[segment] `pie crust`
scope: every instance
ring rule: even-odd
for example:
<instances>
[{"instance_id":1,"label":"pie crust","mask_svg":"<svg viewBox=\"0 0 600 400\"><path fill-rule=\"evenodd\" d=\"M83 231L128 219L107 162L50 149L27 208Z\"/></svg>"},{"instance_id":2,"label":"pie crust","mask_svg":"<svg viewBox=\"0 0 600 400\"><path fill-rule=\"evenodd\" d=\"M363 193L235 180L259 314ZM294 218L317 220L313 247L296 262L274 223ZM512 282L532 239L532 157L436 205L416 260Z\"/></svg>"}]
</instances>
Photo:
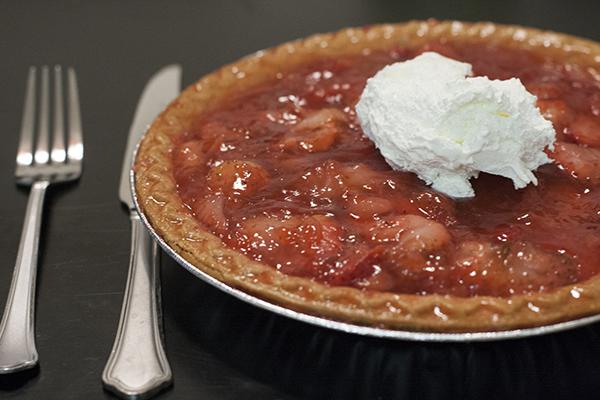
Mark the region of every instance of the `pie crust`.
<instances>
[{"instance_id":1,"label":"pie crust","mask_svg":"<svg viewBox=\"0 0 600 400\"><path fill-rule=\"evenodd\" d=\"M396 46L416 47L429 41L442 39L456 43L473 43L482 42L501 45L559 58L565 62L596 68L600 63L600 44L568 35L521 27L484 23L442 22L430 20L345 29L335 33L316 35L255 53L209 74L185 90L154 122L140 144L135 163L135 186L140 208L156 231L174 250L198 269L227 284L274 303L309 314L357 324L392 329L437 332L465 332L496 331L544 325L600 313L600 276L551 291L502 298L486 296L462 297L447 295L413 295L361 290L356 288L330 286L305 278L286 275L267 265L252 260L237 251L227 247L197 221L179 197L172 171L171 154L173 147L172 138L189 128L198 115L215 109L228 94L246 90L270 79L279 71L326 56L361 54L364 49L381 50Z\"/></svg>"}]
</instances>

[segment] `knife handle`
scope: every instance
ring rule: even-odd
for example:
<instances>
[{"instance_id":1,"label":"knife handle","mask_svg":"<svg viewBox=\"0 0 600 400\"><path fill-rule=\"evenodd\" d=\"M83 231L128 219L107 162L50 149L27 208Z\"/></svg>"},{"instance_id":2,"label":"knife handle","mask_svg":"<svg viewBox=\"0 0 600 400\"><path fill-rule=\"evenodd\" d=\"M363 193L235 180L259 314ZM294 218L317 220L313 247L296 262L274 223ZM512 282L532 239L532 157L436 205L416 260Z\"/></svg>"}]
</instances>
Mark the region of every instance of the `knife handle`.
<instances>
[{"instance_id":1,"label":"knife handle","mask_svg":"<svg viewBox=\"0 0 600 400\"><path fill-rule=\"evenodd\" d=\"M117 334L108 360L102 375L102 380L106 388L122 398L148 398L172 383L172 373L163 347L158 264L158 248L145 229L138 215L131 214L132 237L131 253L128 276Z\"/></svg>"}]
</instances>

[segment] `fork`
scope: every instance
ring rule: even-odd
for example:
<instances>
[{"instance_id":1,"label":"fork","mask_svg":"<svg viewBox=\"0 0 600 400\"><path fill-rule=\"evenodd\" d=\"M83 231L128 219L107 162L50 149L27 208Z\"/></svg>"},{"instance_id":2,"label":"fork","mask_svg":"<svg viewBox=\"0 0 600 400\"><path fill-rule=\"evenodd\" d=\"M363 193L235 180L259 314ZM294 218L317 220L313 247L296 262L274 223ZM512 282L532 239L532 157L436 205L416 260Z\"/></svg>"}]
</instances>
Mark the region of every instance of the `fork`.
<instances>
[{"instance_id":1,"label":"fork","mask_svg":"<svg viewBox=\"0 0 600 400\"><path fill-rule=\"evenodd\" d=\"M0 327L0 374L11 373L34 367L38 361L34 332L34 302L39 239L45 193L50 184L62 183L78 179L81 175L83 155L83 148L78 93L75 71L70 67L66 72L66 83L67 132L65 132L65 119L63 93L63 72L60 66L54 66L52 135L50 135L50 68L44 65L40 70L39 105L37 125L35 120L36 98L36 67L30 67L27 80L23 116L17 155L15 173L17 185L31 186L15 267L9 293Z\"/></svg>"}]
</instances>

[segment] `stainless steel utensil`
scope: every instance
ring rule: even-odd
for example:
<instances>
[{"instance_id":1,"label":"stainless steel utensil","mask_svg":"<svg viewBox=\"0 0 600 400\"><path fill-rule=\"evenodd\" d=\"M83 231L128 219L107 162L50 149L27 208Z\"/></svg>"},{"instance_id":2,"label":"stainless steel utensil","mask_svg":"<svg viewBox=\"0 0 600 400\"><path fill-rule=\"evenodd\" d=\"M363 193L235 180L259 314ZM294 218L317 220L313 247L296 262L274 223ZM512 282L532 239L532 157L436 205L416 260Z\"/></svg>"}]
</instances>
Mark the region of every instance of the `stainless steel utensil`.
<instances>
[{"instance_id":1,"label":"stainless steel utensil","mask_svg":"<svg viewBox=\"0 0 600 400\"><path fill-rule=\"evenodd\" d=\"M34 302L38 249L44 197L47 188L51 184L73 181L80 177L82 169L83 147L78 92L75 72L71 67L66 71L67 89L66 114L67 118L66 145L63 94L63 72L60 66L54 66L53 102L50 101L50 69L45 65L40 71L39 106L37 125L35 121L37 71L35 67L30 68L27 83L23 117L15 171L17 184L31 186L17 258L8 298L0 327L0 373L10 373L30 368L37 364L38 356L35 344L34 319ZM53 108L53 119L52 138L50 138L50 108ZM37 135L34 134L34 126L37 126Z\"/></svg>"},{"instance_id":2,"label":"stainless steel utensil","mask_svg":"<svg viewBox=\"0 0 600 400\"><path fill-rule=\"evenodd\" d=\"M131 252L128 277L118 329L112 350L102 375L102 380L106 388L121 397L147 398L172 383L172 373L163 348L160 315L160 292L158 268L158 247L148 234L140 220L134 206L129 184L133 152L138 142L152 121L180 92L181 68L177 65L171 65L162 69L152 77L146 86L139 101L129 133L124 159L119 190L119 198L128 207L132 227Z\"/></svg>"}]
</instances>

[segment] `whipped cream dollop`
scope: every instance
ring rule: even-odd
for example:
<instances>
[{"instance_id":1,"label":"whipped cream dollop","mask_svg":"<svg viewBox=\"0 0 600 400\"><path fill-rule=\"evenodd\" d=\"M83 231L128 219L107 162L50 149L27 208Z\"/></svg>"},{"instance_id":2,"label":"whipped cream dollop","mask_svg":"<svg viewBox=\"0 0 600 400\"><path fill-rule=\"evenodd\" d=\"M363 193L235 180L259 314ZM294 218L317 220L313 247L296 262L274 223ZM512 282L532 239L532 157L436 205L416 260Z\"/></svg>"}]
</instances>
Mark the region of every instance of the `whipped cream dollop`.
<instances>
[{"instance_id":1,"label":"whipped cream dollop","mask_svg":"<svg viewBox=\"0 0 600 400\"><path fill-rule=\"evenodd\" d=\"M551 161L544 152L545 147L553 149L555 134L552 124L543 117L535 105L536 97L528 92L519 79L491 80L486 77L472 77L472 66L432 52L426 52L411 60L386 66L369 79L356 107L358 117L364 132L374 143L388 163L395 169L413 172L435 189L455 198L472 197L474 192L469 179L478 176L480 171L513 179L515 189L524 188L528 183L538 184L532 170Z\"/></svg>"}]
</instances>

